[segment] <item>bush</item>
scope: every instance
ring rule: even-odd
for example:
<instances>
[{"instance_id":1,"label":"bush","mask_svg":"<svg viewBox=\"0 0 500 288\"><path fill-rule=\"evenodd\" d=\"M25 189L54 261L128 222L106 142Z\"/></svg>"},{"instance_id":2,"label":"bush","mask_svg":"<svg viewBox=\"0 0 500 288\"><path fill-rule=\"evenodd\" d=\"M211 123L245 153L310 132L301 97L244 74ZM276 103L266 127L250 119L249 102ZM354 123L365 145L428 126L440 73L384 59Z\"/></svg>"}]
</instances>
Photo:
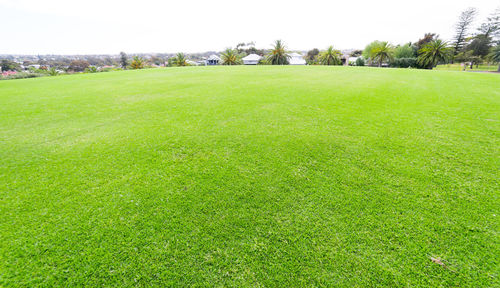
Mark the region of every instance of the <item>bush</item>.
<instances>
[{"instance_id":1,"label":"bush","mask_svg":"<svg viewBox=\"0 0 500 288\"><path fill-rule=\"evenodd\" d=\"M90 66L84 70L86 71L84 72L89 73L97 73L98 71L97 67L93 66Z\"/></svg>"},{"instance_id":2,"label":"bush","mask_svg":"<svg viewBox=\"0 0 500 288\"><path fill-rule=\"evenodd\" d=\"M413 57L411 58L396 58L392 60L390 65L391 67L400 68L418 68L417 58Z\"/></svg>"},{"instance_id":3,"label":"bush","mask_svg":"<svg viewBox=\"0 0 500 288\"><path fill-rule=\"evenodd\" d=\"M365 66L365 62L363 58L362 57L358 57L355 62L355 65L358 66Z\"/></svg>"},{"instance_id":4,"label":"bush","mask_svg":"<svg viewBox=\"0 0 500 288\"><path fill-rule=\"evenodd\" d=\"M48 74L33 73L25 72L20 72L18 73L13 73L5 74L7 73L0 74L0 80L11 80L16 79L33 78L45 76Z\"/></svg>"}]
</instances>

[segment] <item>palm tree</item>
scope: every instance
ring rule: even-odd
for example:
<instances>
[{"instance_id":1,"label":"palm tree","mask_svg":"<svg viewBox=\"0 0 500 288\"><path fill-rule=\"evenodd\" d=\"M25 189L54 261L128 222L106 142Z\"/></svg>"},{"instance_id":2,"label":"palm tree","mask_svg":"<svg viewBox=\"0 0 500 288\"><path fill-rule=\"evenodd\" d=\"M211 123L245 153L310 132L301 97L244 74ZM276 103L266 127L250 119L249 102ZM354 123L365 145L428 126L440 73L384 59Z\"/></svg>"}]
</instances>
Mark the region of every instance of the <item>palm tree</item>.
<instances>
[{"instance_id":1,"label":"palm tree","mask_svg":"<svg viewBox=\"0 0 500 288\"><path fill-rule=\"evenodd\" d=\"M228 48L222 53L221 54L221 64L224 65L238 65L242 64L241 56L239 55L235 49Z\"/></svg>"},{"instance_id":2,"label":"palm tree","mask_svg":"<svg viewBox=\"0 0 500 288\"><path fill-rule=\"evenodd\" d=\"M132 69L140 69L144 68L144 60L140 57L137 56L133 57L133 62L132 60L131 65Z\"/></svg>"},{"instance_id":3,"label":"palm tree","mask_svg":"<svg viewBox=\"0 0 500 288\"><path fill-rule=\"evenodd\" d=\"M497 71L500 72L500 45L497 45L497 46L493 48L491 54L490 54L493 61L499 62L499 66Z\"/></svg>"},{"instance_id":4,"label":"palm tree","mask_svg":"<svg viewBox=\"0 0 500 288\"><path fill-rule=\"evenodd\" d=\"M288 65L289 63L290 56L286 50L286 48L284 44L283 44L281 40L276 40L275 43L274 47L268 55L266 60L268 64L275 65Z\"/></svg>"},{"instance_id":5,"label":"palm tree","mask_svg":"<svg viewBox=\"0 0 500 288\"><path fill-rule=\"evenodd\" d=\"M57 76L59 73L58 69L57 71L56 68L52 67L48 70L48 74L51 76Z\"/></svg>"},{"instance_id":6,"label":"palm tree","mask_svg":"<svg viewBox=\"0 0 500 288\"><path fill-rule=\"evenodd\" d=\"M432 69L439 61L444 61L449 58L452 51L447 42L440 40L442 39L437 39L430 42L421 48L418 52L418 63L428 69Z\"/></svg>"},{"instance_id":7,"label":"palm tree","mask_svg":"<svg viewBox=\"0 0 500 288\"><path fill-rule=\"evenodd\" d=\"M371 52L371 54L373 58L377 63L378 61L378 67L381 67L383 63L387 61L392 59L394 54L394 50L392 46L392 45L387 42L379 42L378 44L374 46Z\"/></svg>"},{"instance_id":8,"label":"palm tree","mask_svg":"<svg viewBox=\"0 0 500 288\"><path fill-rule=\"evenodd\" d=\"M187 59L184 53L179 53L173 58L173 62L172 62L174 66L187 66L189 65L187 61Z\"/></svg>"},{"instance_id":9,"label":"palm tree","mask_svg":"<svg viewBox=\"0 0 500 288\"><path fill-rule=\"evenodd\" d=\"M340 56L341 54L339 50L334 50L333 46L329 46L326 51L322 52L319 56L319 60L320 64L325 65L341 65L341 61Z\"/></svg>"}]
</instances>

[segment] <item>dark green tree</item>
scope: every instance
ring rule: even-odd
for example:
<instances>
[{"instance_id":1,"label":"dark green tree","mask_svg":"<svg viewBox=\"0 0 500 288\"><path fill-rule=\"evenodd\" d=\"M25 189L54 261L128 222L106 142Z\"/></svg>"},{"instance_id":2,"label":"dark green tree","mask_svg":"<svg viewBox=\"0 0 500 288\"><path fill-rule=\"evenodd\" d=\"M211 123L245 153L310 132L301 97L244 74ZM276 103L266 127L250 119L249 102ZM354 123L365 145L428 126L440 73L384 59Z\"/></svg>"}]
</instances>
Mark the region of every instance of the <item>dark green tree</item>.
<instances>
[{"instance_id":1,"label":"dark green tree","mask_svg":"<svg viewBox=\"0 0 500 288\"><path fill-rule=\"evenodd\" d=\"M318 56L320 52L319 49L315 48L313 49L308 51L306 55L305 60L306 60L308 64L312 64L316 63L317 59Z\"/></svg>"},{"instance_id":2,"label":"dark green tree","mask_svg":"<svg viewBox=\"0 0 500 288\"><path fill-rule=\"evenodd\" d=\"M126 53L124 52L120 52L120 64L123 69L126 69L128 65L128 57Z\"/></svg>"},{"instance_id":3,"label":"dark green tree","mask_svg":"<svg viewBox=\"0 0 500 288\"><path fill-rule=\"evenodd\" d=\"M2 71L17 71L20 69L20 65L17 63L13 61L5 59L4 59L0 61L1 72Z\"/></svg>"}]
</instances>

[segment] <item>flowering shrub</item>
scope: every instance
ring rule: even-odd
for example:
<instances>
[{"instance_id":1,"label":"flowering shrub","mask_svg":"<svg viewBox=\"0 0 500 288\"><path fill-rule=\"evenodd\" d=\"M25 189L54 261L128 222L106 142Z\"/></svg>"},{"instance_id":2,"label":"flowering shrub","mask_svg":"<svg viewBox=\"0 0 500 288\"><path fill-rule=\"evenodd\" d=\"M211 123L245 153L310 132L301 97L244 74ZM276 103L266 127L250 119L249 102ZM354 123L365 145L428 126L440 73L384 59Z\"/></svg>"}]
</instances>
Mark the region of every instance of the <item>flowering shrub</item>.
<instances>
[{"instance_id":1,"label":"flowering shrub","mask_svg":"<svg viewBox=\"0 0 500 288\"><path fill-rule=\"evenodd\" d=\"M32 78L44 76L43 74L35 73L23 72L9 71L5 71L0 74L0 80L22 79L25 78Z\"/></svg>"},{"instance_id":2,"label":"flowering shrub","mask_svg":"<svg viewBox=\"0 0 500 288\"><path fill-rule=\"evenodd\" d=\"M12 75L14 75L18 73L17 71L5 71L1 73L2 77L6 77Z\"/></svg>"}]
</instances>

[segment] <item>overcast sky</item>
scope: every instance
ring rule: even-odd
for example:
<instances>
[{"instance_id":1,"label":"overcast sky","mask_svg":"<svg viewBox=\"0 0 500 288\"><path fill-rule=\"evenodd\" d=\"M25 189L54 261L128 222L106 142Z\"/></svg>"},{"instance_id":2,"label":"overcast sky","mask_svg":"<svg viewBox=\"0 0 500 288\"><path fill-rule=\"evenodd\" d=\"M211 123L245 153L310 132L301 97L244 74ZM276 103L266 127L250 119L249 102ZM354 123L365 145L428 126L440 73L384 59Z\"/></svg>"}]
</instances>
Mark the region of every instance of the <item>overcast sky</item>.
<instances>
[{"instance_id":1,"label":"overcast sky","mask_svg":"<svg viewBox=\"0 0 500 288\"><path fill-rule=\"evenodd\" d=\"M305 1L265 0L244 1L230 0L188 0L176 1L142 0L138 1L120 0L0 0L1 33L0 54L118 54L121 50L130 53L197 52L234 47L237 43L255 41L257 48L269 48L275 39L282 39L290 50L308 50L315 47L323 49L332 44L338 49L361 48L373 40L384 40L395 44L418 40L426 32L438 33L447 40L453 36L453 26L461 12L468 7L476 7L479 13L476 20L476 26L500 4L500 0L430 0L408 1L396 0L358 1L309 0Z\"/></svg>"}]
</instances>

